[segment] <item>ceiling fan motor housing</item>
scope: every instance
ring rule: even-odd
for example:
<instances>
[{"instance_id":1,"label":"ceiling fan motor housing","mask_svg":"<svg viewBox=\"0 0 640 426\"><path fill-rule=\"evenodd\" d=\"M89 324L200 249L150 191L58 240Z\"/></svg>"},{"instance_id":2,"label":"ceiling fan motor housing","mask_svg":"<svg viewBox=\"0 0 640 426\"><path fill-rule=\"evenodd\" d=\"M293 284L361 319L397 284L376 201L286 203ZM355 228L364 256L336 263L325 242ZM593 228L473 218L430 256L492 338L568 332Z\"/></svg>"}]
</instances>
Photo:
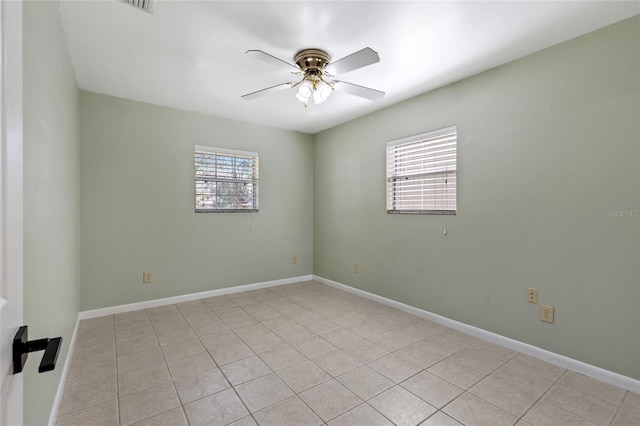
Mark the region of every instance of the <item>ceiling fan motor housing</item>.
<instances>
[{"instance_id":1,"label":"ceiling fan motor housing","mask_svg":"<svg viewBox=\"0 0 640 426\"><path fill-rule=\"evenodd\" d=\"M298 52L295 56L295 64L301 69L305 75L320 75L326 66L330 61L330 56L325 51L318 49L305 49Z\"/></svg>"}]
</instances>

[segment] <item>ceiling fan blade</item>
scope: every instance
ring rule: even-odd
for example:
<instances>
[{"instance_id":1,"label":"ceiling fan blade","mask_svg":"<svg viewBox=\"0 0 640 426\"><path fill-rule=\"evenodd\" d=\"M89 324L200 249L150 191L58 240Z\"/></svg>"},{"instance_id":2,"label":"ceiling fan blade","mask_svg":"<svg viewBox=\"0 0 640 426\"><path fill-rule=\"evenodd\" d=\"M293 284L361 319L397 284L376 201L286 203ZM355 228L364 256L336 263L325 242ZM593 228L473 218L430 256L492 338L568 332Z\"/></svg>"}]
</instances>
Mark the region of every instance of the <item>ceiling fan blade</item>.
<instances>
[{"instance_id":1,"label":"ceiling fan blade","mask_svg":"<svg viewBox=\"0 0 640 426\"><path fill-rule=\"evenodd\" d=\"M385 96L385 92L362 86L342 81L334 81L334 89L338 91L344 92L373 101L381 99Z\"/></svg>"},{"instance_id":2,"label":"ceiling fan blade","mask_svg":"<svg viewBox=\"0 0 640 426\"><path fill-rule=\"evenodd\" d=\"M249 100L257 98L265 95L284 90L294 87L295 83L287 82L289 83L285 83L273 86L260 90L243 95L241 98L245 100Z\"/></svg>"},{"instance_id":3,"label":"ceiling fan blade","mask_svg":"<svg viewBox=\"0 0 640 426\"><path fill-rule=\"evenodd\" d=\"M289 66L294 68L297 72L301 70L295 65L260 50L247 50L244 54L248 54L253 57L267 63L274 64L285 64Z\"/></svg>"},{"instance_id":4,"label":"ceiling fan blade","mask_svg":"<svg viewBox=\"0 0 640 426\"><path fill-rule=\"evenodd\" d=\"M380 60L378 53L368 47L363 49L327 65L327 71L333 75L337 75L345 73L379 62Z\"/></svg>"}]
</instances>

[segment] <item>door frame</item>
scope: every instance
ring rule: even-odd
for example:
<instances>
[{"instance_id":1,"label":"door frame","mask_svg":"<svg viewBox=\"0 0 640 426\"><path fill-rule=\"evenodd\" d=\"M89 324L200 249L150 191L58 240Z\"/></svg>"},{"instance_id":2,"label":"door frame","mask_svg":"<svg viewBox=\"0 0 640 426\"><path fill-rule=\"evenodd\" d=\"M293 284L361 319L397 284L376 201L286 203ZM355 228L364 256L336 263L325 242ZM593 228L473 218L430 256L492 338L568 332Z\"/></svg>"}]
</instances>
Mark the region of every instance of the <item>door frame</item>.
<instances>
[{"instance_id":1,"label":"door frame","mask_svg":"<svg viewBox=\"0 0 640 426\"><path fill-rule=\"evenodd\" d=\"M19 326L23 325L23 102L22 35L22 1L0 1L1 42L0 83L0 259L0 297L4 298L0 311L0 424L13 426L23 424L23 374L13 375L12 354L12 339Z\"/></svg>"}]
</instances>

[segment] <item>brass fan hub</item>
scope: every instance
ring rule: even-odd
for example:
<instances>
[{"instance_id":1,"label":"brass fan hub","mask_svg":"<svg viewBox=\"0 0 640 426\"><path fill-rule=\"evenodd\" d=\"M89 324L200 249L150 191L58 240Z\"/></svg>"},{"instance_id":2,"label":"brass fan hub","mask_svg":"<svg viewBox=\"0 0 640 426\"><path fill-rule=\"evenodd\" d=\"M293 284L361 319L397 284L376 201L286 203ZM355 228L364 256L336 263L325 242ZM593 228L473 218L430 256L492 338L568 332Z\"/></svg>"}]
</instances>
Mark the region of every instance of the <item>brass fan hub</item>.
<instances>
[{"instance_id":1,"label":"brass fan hub","mask_svg":"<svg viewBox=\"0 0 640 426\"><path fill-rule=\"evenodd\" d=\"M326 65L330 62L330 56L325 51L318 49L305 49L298 52L295 56L295 62L305 75L316 75L321 74Z\"/></svg>"}]
</instances>

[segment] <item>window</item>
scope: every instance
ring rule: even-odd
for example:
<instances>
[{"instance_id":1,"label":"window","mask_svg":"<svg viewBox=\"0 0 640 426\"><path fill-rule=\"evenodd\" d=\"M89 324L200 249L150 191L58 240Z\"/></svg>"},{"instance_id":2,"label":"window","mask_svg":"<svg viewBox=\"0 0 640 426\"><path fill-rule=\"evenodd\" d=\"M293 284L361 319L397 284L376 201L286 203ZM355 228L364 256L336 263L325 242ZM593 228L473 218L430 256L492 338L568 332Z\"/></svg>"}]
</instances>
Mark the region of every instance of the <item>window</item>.
<instances>
[{"instance_id":1,"label":"window","mask_svg":"<svg viewBox=\"0 0 640 426\"><path fill-rule=\"evenodd\" d=\"M200 146L195 146L195 212L258 212L258 153Z\"/></svg>"},{"instance_id":2,"label":"window","mask_svg":"<svg viewBox=\"0 0 640 426\"><path fill-rule=\"evenodd\" d=\"M456 214L456 167L457 133L456 125L406 138L388 142L387 147L387 213L447 214Z\"/></svg>"}]
</instances>

